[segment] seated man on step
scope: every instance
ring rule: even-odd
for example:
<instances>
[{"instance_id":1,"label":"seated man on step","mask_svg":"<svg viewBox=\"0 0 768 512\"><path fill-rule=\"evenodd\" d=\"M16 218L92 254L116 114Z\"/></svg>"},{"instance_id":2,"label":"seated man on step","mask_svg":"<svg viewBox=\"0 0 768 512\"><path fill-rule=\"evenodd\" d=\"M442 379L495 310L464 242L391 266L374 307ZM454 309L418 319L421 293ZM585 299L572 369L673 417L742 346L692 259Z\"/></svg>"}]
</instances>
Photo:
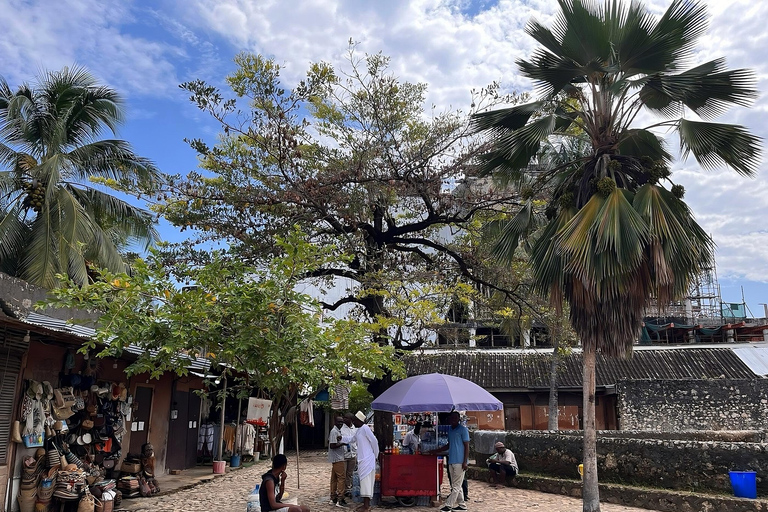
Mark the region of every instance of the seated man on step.
<instances>
[{"instance_id":1,"label":"seated man on step","mask_svg":"<svg viewBox=\"0 0 768 512\"><path fill-rule=\"evenodd\" d=\"M518 469L515 457L511 450L507 449L503 442L496 442L495 447L496 453L487 459L486 462L490 471L489 482L493 484L497 483L504 483L507 476L516 476Z\"/></svg>"}]
</instances>

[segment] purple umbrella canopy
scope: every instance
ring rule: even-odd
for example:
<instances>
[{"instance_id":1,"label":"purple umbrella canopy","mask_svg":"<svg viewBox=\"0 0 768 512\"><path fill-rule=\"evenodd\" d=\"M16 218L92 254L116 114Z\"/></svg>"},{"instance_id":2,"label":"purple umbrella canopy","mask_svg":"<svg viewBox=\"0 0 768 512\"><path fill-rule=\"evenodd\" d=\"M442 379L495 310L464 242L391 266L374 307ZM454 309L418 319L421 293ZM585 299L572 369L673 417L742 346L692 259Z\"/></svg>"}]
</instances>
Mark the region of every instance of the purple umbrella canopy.
<instances>
[{"instance_id":1,"label":"purple umbrella canopy","mask_svg":"<svg viewBox=\"0 0 768 512\"><path fill-rule=\"evenodd\" d=\"M394 413L447 412L454 410L479 411L502 410L502 403L486 390L471 381L457 377L435 373L406 378L396 383L372 402L372 410L387 411Z\"/></svg>"}]
</instances>

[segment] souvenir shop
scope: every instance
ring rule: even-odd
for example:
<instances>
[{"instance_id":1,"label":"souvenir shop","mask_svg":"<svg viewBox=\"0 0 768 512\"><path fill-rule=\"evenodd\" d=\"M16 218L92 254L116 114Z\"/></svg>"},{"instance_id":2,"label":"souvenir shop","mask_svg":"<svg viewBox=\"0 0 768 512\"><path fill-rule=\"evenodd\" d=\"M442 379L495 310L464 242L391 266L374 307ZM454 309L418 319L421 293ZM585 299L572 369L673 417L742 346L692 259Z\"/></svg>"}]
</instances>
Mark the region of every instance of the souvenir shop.
<instances>
[{"instance_id":1,"label":"souvenir shop","mask_svg":"<svg viewBox=\"0 0 768 512\"><path fill-rule=\"evenodd\" d=\"M156 477L164 474L175 453L187 453L189 438L197 442L199 413L194 411L191 420L187 410L181 411L175 399L194 394L194 389L203 386L202 378L181 378L168 373L155 380L142 375L129 378L125 371L134 355L128 354L119 359L101 359L77 352L84 339L39 329L28 332L29 347L22 364L9 434L11 463L5 509L26 512L52 510L87 512L112 510L125 498L150 496L160 490ZM182 464L178 470L191 466Z\"/></svg>"}]
</instances>

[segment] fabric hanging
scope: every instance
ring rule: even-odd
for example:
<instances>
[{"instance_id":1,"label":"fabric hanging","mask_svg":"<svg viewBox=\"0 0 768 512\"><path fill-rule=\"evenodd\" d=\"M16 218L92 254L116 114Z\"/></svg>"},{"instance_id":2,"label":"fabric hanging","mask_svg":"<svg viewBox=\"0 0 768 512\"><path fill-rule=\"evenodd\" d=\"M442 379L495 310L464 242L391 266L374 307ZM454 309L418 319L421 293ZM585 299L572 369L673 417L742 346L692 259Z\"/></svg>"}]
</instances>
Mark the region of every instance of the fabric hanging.
<instances>
[{"instance_id":1,"label":"fabric hanging","mask_svg":"<svg viewBox=\"0 0 768 512\"><path fill-rule=\"evenodd\" d=\"M350 388L343 384L339 384L333 388L331 403L332 408L336 410L345 410L349 408L349 398Z\"/></svg>"},{"instance_id":2,"label":"fabric hanging","mask_svg":"<svg viewBox=\"0 0 768 512\"><path fill-rule=\"evenodd\" d=\"M301 424L309 426L314 427L314 409L312 400L307 399L302 401L299 405L299 409L300 413L299 418Z\"/></svg>"}]
</instances>

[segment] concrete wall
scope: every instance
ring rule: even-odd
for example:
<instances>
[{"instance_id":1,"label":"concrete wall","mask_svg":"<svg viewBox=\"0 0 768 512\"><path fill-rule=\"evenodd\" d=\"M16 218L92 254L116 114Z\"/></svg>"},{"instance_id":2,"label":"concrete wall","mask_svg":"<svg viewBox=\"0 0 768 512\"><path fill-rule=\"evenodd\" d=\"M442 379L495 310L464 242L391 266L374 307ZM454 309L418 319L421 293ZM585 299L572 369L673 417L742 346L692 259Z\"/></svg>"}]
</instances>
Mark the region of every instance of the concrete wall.
<instances>
[{"instance_id":1,"label":"concrete wall","mask_svg":"<svg viewBox=\"0 0 768 512\"><path fill-rule=\"evenodd\" d=\"M737 380L715 379L711 380L644 380L619 382L616 386L618 398L617 405L620 429L625 430L687 431L692 430L768 430L768 380Z\"/></svg>"},{"instance_id":2,"label":"concrete wall","mask_svg":"<svg viewBox=\"0 0 768 512\"><path fill-rule=\"evenodd\" d=\"M611 431L603 431L598 435L597 444L599 477L601 481L659 488L691 490L711 490L731 493L729 470L744 470L757 471L758 494L768 495L768 444L761 442L750 442L642 439L638 438L648 433L638 433L637 438L625 437L630 433L622 432L622 437L608 437ZM490 454L487 447L493 440L500 439L514 452L521 472L568 478L578 478L578 466L582 457L582 436L574 433L565 434L543 431L476 432L472 434L473 440L472 444L475 460L482 464Z\"/></svg>"}]
</instances>

